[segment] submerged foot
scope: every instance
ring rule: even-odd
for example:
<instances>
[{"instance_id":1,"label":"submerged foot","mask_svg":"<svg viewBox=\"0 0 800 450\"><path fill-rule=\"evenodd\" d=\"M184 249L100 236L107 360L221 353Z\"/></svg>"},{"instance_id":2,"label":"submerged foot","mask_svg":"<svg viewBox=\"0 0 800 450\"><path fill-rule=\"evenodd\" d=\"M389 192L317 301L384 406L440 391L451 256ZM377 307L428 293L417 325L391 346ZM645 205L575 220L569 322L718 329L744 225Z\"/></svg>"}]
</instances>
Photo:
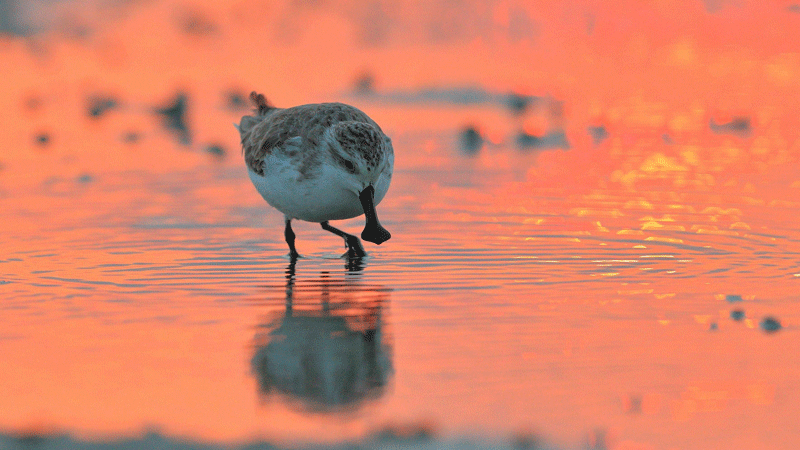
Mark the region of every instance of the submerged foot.
<instances>
[{"instance_id":1,"label":"submerged foot","mask_svg":"<svg viewBox=\"0 0 800 450\"><path fill-rule=\"evenodd\" d=\"M290 251L289 256L291 261L295 261L300 256L296 249L295 244L295 234L291 227L291 218L287 217L285 220L285 239L288 245ZM251 94L251 98L252 97L255 93ZM263 101L263 94L262 96L261 96Z\"/></svg>"},{"instance_id":2,"label":"submerged foot","mask_svg":"<svg viewBox=\"0 0 800 450\"><path fill-rule=\"evenodd\" d=\"M347 248L346 256L351 258L355 257L360 258L366 256L366 253L358 237L351 235L331 226L327 221L321 222L321 227L325 230L333 233L341 237L345 240L345 244Z\"/></svg>"},{"instance_id":3,"label":"submerged foot","mask_svg":"<svg viewBox=\"0 0 800 450\"><path fill-rule=\"evenodd\" d=\"M360 241L356 236L350 235L345 236L345 243L347 247L347 251L346 255L351 258L360 258L366 256L366 253Z\"/></svg>"}]
</instances>

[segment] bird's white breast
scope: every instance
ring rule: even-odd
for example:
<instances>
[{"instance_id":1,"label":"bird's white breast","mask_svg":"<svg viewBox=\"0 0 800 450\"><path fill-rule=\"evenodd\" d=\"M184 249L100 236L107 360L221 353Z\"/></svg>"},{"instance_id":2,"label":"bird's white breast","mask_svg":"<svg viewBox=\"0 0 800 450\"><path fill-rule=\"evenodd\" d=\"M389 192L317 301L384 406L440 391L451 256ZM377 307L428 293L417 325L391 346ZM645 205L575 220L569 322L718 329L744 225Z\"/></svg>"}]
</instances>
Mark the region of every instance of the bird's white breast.
<instances>
[{"instance_id":1,"label":"bird's white breast","mask_svg":"<svg viewBox=\"0 0 800 450\"><path fill-rule=\"evenodd\" d=\"M357 194L347 187L348 183L342 179L342 173L323 163L320 171L313 177L304 177L297 168L292 165L290 161L270 155L266 155L263 176L248 169L249 177L258 191L269 204L289 217L312 222L347 219L363 214L363 210Z\"/></svg>"}]
</instances>

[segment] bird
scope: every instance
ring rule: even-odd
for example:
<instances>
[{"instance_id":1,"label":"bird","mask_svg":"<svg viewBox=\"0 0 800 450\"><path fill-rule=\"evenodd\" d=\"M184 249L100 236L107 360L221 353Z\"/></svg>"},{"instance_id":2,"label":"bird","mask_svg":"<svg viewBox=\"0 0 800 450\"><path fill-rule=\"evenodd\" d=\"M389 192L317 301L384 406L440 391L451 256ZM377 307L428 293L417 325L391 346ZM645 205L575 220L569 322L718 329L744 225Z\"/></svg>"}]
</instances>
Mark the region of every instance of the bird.
<instances>
[{"instance_id":1,"label":"bird","mask_svg":"<svg viewBox=\"0 0 800 450\"><path fill-rule=\"evenodd\" d=\"M243 116L237 127L241 136L242 150L249 177L256 189L269 205L283 213L285 220L284 236L292 259L299 257L295 244L295 235L291 225L292 219L320 223L323 229L343 238L347 249L346 256L360 258L367 255L359 238L330 225L329 221L365 216L365 226L361 234L362 239L379 245L391 238L391 234L379 222L375 208L387 193L393 173L394 152L391 140L367 114L352 106L337 102L308 104L286 108L274 107L264 95L253 91L249 96L255 107L252 114Z\"/></svg>"}]
</instances>

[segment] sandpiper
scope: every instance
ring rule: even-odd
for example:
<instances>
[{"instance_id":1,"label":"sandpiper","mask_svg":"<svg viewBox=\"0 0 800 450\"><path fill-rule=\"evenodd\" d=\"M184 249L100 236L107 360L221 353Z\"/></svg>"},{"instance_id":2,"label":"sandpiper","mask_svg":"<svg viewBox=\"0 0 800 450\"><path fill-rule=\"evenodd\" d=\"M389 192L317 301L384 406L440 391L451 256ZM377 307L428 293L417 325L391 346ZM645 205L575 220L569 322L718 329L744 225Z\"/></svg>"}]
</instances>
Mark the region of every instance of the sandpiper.
<instances>
[{"instance_id":1,"label":"sandpiper","mask_svg":"<svg viewBox=\"0 0 800 450\"><path fill-rule=\"evenodd\" d=\"M391 141L371 118L355 107L340 103L308 104L284 109L275 107L268 102L263 94L252 92L250 96L256 107L254 114L244 116L238 126L249 176L257 190L269 204L285 215L285 237L292 258L298 257L291 221L295 219L320 223L322 228L344 238L348 256L361 258L366 254L359 239L330 225L328 221L347 219L365 214L366 222L360 238L380 245L392 236L382 227L377 218L375 207L384 197L389 187L393 170L394 157Z\"/></svg>"}]
</instances>

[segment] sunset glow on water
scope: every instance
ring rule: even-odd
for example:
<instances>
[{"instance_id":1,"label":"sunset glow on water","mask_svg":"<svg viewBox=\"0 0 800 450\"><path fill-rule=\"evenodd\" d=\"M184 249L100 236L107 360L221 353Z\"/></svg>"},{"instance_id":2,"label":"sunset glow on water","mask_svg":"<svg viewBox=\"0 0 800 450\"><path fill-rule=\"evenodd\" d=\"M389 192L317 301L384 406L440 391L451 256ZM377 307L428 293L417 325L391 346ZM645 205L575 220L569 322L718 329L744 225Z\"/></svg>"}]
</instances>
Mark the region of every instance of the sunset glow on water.
<instances>
[{"instance_id":1,"label":"sunset glow on water","mask_svg":"<svg viewBox=\"0 0 800 450\"><path fill-rule=\"evenodd\" d=\"M17 6L17 29L0 20L0 66L5 88L0 91L0 310L0 388L0 437L17 446L14 436L68 434L77 440L102 441L157 430L163 435L220 445L260 439L286 446L357 441L385 430L420 430L444 441L464 439L507 445L533 435L545 449L794 449L800 445L800 315L796 306L800 284L800 118L800 9L796 4L716 1L648 2L469 2L465 5L367 2L184 2L164 1ZM393 238L379 247L366 242L367 259L348 262L340 239L309 223L294 223L300 260L290 263L283 235L283 216L263 202L247 176L235 123L253 107L245 101L251 89L264 93L278 107L325 101L349 102L366 112L392 137L396 156L393 182L377 213ZM363 217L334 224L355 234L363 227Z\"/></svg>"}]
</instances>

